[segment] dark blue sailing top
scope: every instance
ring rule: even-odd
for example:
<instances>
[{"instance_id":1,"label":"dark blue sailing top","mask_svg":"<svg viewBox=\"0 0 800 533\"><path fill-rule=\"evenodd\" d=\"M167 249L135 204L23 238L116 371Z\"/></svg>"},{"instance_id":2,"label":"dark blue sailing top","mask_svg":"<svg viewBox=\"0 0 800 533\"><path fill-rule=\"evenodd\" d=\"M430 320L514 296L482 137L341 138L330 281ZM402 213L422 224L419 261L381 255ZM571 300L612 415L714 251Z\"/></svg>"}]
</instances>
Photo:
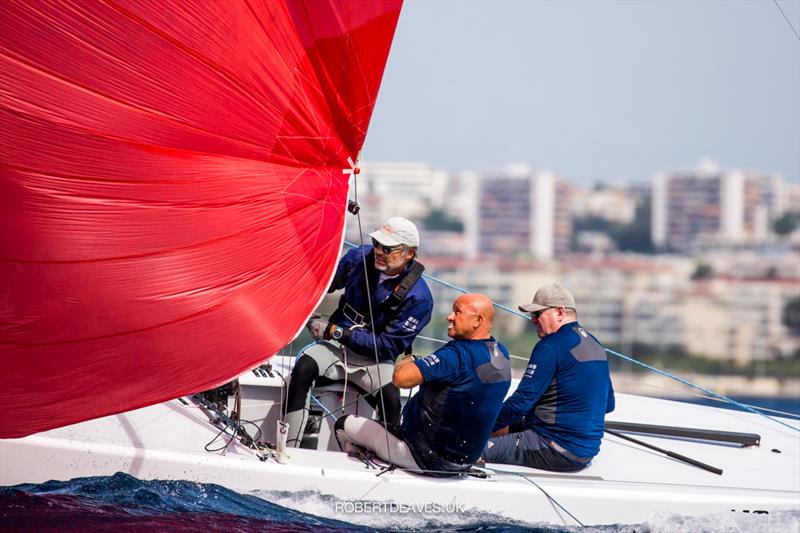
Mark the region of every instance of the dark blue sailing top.
<instances>
[{"instance_id":1,"label":"dark blue sailing top","mask_svg":"<svg viewBox=\"0 0 800 533\"><path fill-rule=\"evenodd\" d=\"M479 457L491 434L493 422L496 418L510 385L510 361L507 349L491 337L483 340L453 340L432 354L414 361L424 379L417 393L407 403L404 409L402 427L404 439L408 444L417 463L424 468L442 468L436 459L441 458L456 465L471 465Z\"/></svg>"},{"instance_id":2,"label":"dark blue sailing top","mask_svg":"<svg viewBox=\"0 0 800 533\"><path fill-rule=\"evenodd\" d=\"M613 411L615 404L606 353L599 341L576 322L562 325L558 330L539 341L533 349L529 363L516 391L505 401L494 425L495 430L514 424L516 430L532 429L579 457L590 458L598 453L604 430L605 413Z\"/></svg>"},{"instance_id":3,"label":"dark blue sailing top","mask_svg":"<svg viewBox=\"0 0 800 533\"><path fill-rule=\"evenodd\" d=\"M373 334L370 328L369 307L365 278L364 261L366 255L369 286L371 290L371 303L374 316L373 322L379 361L392 361L409 347L417 335L430 322L433 306L432 296L424 279L420 278L401 301L399 307L392 312L385 303L400 281L402 275L379 282L379 271L375 270L371 244L349 250L341 259L328 292L345 288L337 309L330 317L330 321L346 329L339 342L353 351L366 357L374 358ZM364 326L350 329L354 325Z\"/></svg>"}]
</instances>

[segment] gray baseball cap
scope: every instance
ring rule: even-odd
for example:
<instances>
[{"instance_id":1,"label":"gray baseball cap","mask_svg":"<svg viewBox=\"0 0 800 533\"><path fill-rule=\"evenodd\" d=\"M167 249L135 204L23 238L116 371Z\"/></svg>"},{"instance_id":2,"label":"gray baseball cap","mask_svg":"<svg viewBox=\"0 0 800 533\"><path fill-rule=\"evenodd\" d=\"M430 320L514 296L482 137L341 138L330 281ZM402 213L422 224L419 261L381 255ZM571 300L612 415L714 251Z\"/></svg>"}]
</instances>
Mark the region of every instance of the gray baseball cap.
<instances>
[{"instance_id":1,"label":"gray baseball cap","mask_svg":"<svg viewBox=\"0 0 800 533\"><path fill-rule=\"evenodd\" d=\"M547 308L562 307L576 309L575 299L572 294L566 289L557 284L549 284L539 288L534 295L532 303L518 306L519 310L528 313L533 313Z\"/></svg>"}]
</instances>

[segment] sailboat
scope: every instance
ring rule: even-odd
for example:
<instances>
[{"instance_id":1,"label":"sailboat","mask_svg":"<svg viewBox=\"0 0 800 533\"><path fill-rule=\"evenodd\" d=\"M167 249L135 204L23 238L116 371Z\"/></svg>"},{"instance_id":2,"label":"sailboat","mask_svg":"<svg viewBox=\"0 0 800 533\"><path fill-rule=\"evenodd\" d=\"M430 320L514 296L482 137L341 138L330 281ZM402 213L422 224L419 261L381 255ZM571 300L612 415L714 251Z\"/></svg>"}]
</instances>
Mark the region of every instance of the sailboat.
<instances>
[{"instance_id":1,"label":"sailboat","mask_svg":"<svg viewBox=\"0 0 800 533\"><path fill-rule=\"evenodd\" d=\"M0 486L125 472L143 479L180 479L219 484L240 492L314 490L347 504L386 511L476 511L527 523L600 524L641 521L659 510L688 515L715 513L769 513L800 508L800 427L789 420L620 394L599 457L580 473L560 474L491 463L461 479L434 479L340 453L330 434L334 414L370 411L350 390L332 387L315 391L321 417L309 448L291 450L288 458L258 443L273 436L292 357L272 355L294 338L325 293L340 253L349 182L354 176L401 7L399 0L165 3L157 13L138 0L101 3L78 1L0 6L0 250L0 406ZM233 394L215 399L200 393L239 377Z\"/></svg>"}]
</instances>

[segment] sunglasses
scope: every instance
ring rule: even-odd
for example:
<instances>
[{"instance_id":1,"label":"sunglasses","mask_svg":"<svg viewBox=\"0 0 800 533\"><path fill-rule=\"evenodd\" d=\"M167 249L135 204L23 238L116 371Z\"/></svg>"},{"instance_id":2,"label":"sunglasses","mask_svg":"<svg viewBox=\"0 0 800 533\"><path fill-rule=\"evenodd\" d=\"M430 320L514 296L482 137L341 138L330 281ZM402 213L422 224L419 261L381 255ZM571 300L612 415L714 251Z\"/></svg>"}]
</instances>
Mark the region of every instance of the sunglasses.
<instances>
[{"instance_id":1,"label":"sunglasses","mask_svg":"<svg viewBox=\"0 0 800 533\"><path fill-rule=\"evenodd\" d=\"M550 309L554 309L552 307L548 307L548 308L543 309L533 312L532 312L530 316L534 319L538 319L539 318L541 314Z\"/></svg>"},{"instance_id":2,"label":"sunglasses","mask_svg":"<svg viewBox=\"0 0 800 533\"><path fill-rule=\"evenodd\" d=\"M380 243L376 239L372 238L372 244L374 249L380 249L384 254L389 255L404 248L403 244L392 247L386 246Z\"/></svg>"}]
</instances>

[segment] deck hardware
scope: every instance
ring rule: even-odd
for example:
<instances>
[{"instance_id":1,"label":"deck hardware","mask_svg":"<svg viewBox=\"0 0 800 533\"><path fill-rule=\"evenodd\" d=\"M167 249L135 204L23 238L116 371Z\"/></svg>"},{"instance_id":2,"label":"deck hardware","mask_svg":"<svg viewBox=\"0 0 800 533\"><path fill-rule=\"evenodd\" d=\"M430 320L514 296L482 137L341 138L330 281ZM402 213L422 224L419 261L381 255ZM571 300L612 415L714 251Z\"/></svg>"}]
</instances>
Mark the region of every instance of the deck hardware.
<instances>
[{"instance_id":1,"label":"deck hardware","mask_svg":"<svg viewBox=\"0 0 800 533\"><path fill-rule=\"evenodd\" d=\"M647 435L658 435L685 438L697 440L737 444L742 447L760 445L761 436L757 434L693 428L624 422L606 421L605 428L610 430Z\"/></svg>"}]
</instances>

